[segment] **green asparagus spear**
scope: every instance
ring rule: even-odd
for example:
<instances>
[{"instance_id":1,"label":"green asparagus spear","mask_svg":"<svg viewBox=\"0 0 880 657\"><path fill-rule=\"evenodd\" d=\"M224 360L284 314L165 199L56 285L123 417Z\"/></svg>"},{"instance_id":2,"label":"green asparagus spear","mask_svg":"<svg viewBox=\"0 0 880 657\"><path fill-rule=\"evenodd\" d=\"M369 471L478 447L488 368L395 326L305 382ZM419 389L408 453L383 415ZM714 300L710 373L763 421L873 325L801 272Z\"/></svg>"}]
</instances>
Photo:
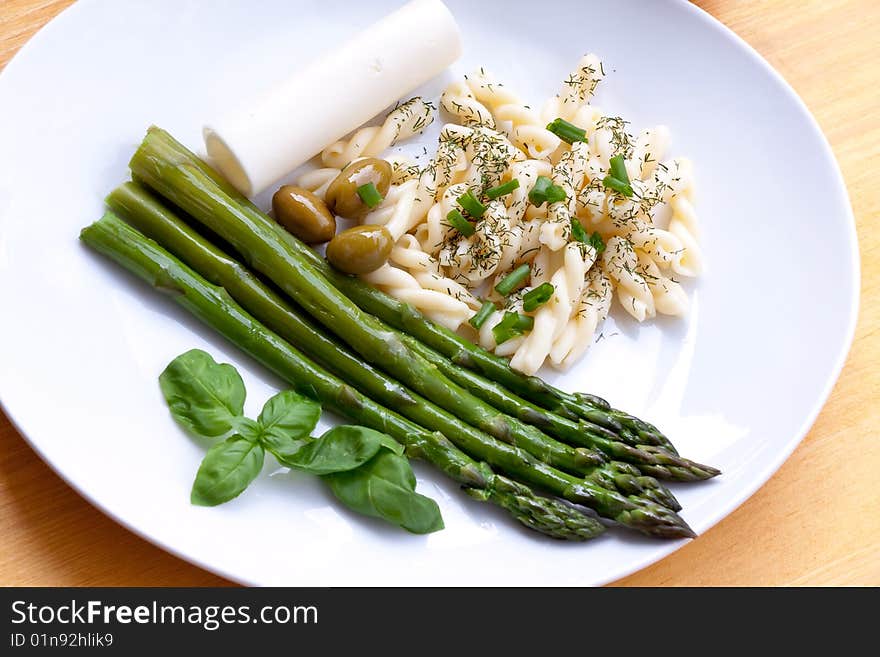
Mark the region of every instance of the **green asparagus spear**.
<instances>
[{"instance_id":1,"label":"green asparagus spear","mask_svg":"<svg viewBox=\"0 0 880 657\"><path fill-rule=\"evenodd\" d=\"M510 392L502 386L468 369L459 367L443 356L414 338L402 333L398 333L406 345L432 363L446 376L496 408L539 428L547 434L571 445L598 449L610 458L633 464L643 471L662 478L683 481L696 481L708 479L720 473L717 469L677 456L661 448L643 445L632 446L618 440L618 435L604 427L585 420L574 421L540 407ZM648 477L642 484L652 488L657 486Z\"/></svg>"},{"instance_id":2,"label":"green asparagus spear","mask_svg":"<svg viewBox=\"0 0 880 657\"><path fill-rule=\"evenodd\" d=\"M212 285L114 215L108 213L102 220L84 230L82 238L85 242L160 288L170 292L172 299L289 381L301 392L318 397L326 407L347 415L362 424L386 432L415 449L428 449L432 444L407 439L408 433L423 435L426 431L384 408L313 364L304 356L241 309L224 289ZM662 537L692 537L694 533L677 514L659 505L630 499L587 480L580 480L555 469L519 448L495 439L462 422L459 430L451 437L459 448L499 469L513 474L527 484L537 486L571 502L591 507L600 515L647 534ZM400 398L397 405L411 403L406 398Z\"/></svg>"},{"instance_id":3,"label":"green asparagus spear","mask_svg":"<svg viewBox=\"0 0 880 657\"><path fill-rule=\"evenodd\" d=\"M501 506L520 522L549 536L569 540L585 540L601 534L604 528L600 522L557 500L536 495L530 488L494 473L487 464L474 462L441 434L428 431L377 404L340 380L315 365L294 348L253 319L236 304L225 290L209 283L109 211L103 218L82 231L81 238L86 244L115 261L159 290L168 293L171 299L273 371L303 394L319 400L325 407L373 429L387 433L405 445L409 454L429 461L467 489L472 496ZM536 468L534 479L563 489L570 481L547 468L547 475L541 475ZM498 460L523 461L515 448L497 443ZM399 405L413 403L407 395L400 394Z\"/></svg>"},{"instance_id":4,"label":"green asparagus spear","mask_svg":"<svg viewBox=\"0 0 880 657\"><path fill-rule=\"evenodd\" d=\"M367 361L394 374L407 386L474 426L499 439L523 446L549 464L572 470L587 466L589 458L601 457L600 453L580 448L574 450L511 416L506 416L440 374L437 368L406 347L401 340L374 317L362 311L332 285L277 234L274 222L259 212L246 212L198 167L190 164L191 155L180 161L176 151L183 148L166 134L151 130L132 158L130 166L136 176L222 237L243 255L250 265L271 279L313 317L344 340ZM665 535L690 534L691 529L682 530L684 521L673 512L657 504L629 499L585 479L578 484L580 491L590 490L589 496L579 495L601 515L639 526L647 523L652 533ZM629 505L639 506L638 513L629 513Z\"/></svg>"},{"instance_id":5,"label":"green asparagus spear","mask_svg":"<svg viewBox=\"0 0 880 657\"><path fill-rule=\"evenodd\" d=\"M140 231L154 240L212 283L224 287L236 301L257 319L291 343L297 345L329 369L379 402L394 405L398 399L394 395L411 394L419 403L405 405L399 409L403 415L429 429L448 432L459 421L429 402L407 391L395 381L356 358L324 335L285 301L241 265L200 235L137 183L125 183L107 197L108 206ZM680 506L671 493L651 477L645 477L636 469L612 462L593 468L587 477L605 487L661 504L678 511Z\"/></svg>"},{"instance_id":6,"label":"green asparagus spear","mask_svg":"<svg viewBox=\"0 0 880 657\"><path fill-rule=\"evenodd\" d=\"M510 367L508 361L487 351L445 328L430 321L410 306L358 279L336 272L313 250L280 227L276 227L279 237L287 242L291 248L312 265L363 310L381 319L388 324L416 338L460 365L476 371L541 407L574 420L583 419L617 433L620 441L633 446L647 445L658 446L675 455L677 451L668 439L654 426L622 411L611 408L607 401L587 393L567 393L548 384L538 377L526 375ZM218 173L161 129L152 126L146 138L176 164L188 164L197 169L237 204L240 211L258 218L264 217L263 213Z\"/></svg>"},{"instance_id":7,"label":"green asparagus spear","mask_svg":"<svg viewBox=\"0 0 880 657\"><path fill-rule=\"evenodd\" d=\"M391 331L376 318L362 310L343 294L274 231L277 224L264 215L245 211L197 167L185 162L179 164L175 148L168 148L171 138L164 139L156 131L150 131L130 161L132 172L148 185L232 245L254 269L268 277L310 315L345 342L366 361L391 374L407 386L464 421L501 440L522 446L535 456L555 467L574 474L585 475L606 460L600 452L584 448L574 448L548 436L536 428L499 411L442 375L436 367L410 349Z\"/></svg>"}]
</instances>

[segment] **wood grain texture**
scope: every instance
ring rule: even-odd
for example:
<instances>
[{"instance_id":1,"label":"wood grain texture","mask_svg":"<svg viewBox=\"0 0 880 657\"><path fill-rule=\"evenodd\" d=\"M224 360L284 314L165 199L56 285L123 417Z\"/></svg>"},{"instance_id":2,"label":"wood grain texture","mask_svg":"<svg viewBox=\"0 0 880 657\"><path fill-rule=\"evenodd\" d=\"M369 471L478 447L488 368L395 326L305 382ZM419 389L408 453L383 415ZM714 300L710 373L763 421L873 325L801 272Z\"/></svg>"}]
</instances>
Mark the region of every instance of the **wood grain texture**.
<instances>
[{"instance_id":1,"label":"wood grain texture","mask_svg":"<svg viewBox=\"0 0 880 657\"><path fill-rule=\"evenodd\" d=\"M877 62L877 35L880 31L880 3L872 0L706 0L696 3L737 32L783 74L810 107L831 142L847 183L857 221L862 261L862 301L855 341L840 380L808 436L775 476L738 510L700 538L659 563L621 581L620 585L880 585L880 445L880 372L880 231L876 230L880 201L876 176L880 163L880 68ZM164 552L131 533L88 504L45 465L0 414L0 585L117 585L196 586L221 585L227 582ZM32 34L69 4L72 0L0 0L0 68Z\"/></svg>"}]
</instances>

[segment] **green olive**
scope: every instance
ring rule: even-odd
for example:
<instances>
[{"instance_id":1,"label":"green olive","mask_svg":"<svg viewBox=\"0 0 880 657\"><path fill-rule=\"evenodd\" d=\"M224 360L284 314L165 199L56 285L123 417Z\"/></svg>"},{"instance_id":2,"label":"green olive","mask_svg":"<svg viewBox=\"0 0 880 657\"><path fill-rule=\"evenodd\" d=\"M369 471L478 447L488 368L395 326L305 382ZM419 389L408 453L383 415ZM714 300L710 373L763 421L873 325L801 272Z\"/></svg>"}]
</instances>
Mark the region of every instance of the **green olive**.
<instances>
[{"instance_id":1,"label":"green olive","mask_svg":"<svg viewBox=\"0 0 880 657\"><path fill-rule=\"evenodd\" d=\"M389 189L392 175L391 165L387 161L376 158L365 158L351 163L342 170L327 188L325 199L328 206L335 214L349 219L360 220L373 209L363 202L357 192L357 188L365 184L373 183L380 195L386 196Z\"/></svg>"},{"instance_id":2,"label":"green olive","mask_svg":"<svg viewBox=\"0 0 880 657\"><path fill-rule=\"evenodd\" d=\"M393 239L390 233L384 226L370 225L363 225L351 228L341 232L334 237L327 246L326 255L331 265L341 271L351 274L362 274L374 271L386 263L393 246Z\"/></svg>"},{"instance_id":3,"label":"green olive","mask_svg":"<svg viewBox=\"0 0 880 657\"><path fill-rule=\"evenodd\" d=\"M272 206L275 218L287 230L308 244L313 244L326 242L334 236L336 229L336 221L324 202L311 191L291 185L284 185L272 196Z\"/></svg>"}]
</instances>

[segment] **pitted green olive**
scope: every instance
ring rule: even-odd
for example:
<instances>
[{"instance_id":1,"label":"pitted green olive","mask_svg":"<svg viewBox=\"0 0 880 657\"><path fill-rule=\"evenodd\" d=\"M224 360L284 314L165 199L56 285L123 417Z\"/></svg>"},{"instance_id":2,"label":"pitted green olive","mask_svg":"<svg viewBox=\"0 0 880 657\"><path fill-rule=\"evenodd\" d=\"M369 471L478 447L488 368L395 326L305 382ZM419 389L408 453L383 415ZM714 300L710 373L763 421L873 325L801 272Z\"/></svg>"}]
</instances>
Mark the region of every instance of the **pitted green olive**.
<instances>
[{"instance_id":1,"label":"pitted green olive","mask_svg":"<svg viewBox=\"0 0 880 657\"><path fill-rule=\"evenodd\" d=\"M311 191L291 185L284 185L272 196L272 206L275 218L287 230L308 244L314 244L326 242L334 237L336 229L336 221L324 202Z\"/></svg>"},{"instance_id":2,"label":"pitted green olive","mask_svg":"<svg viewBox=\"0 0 880 657\"><path fill-rule=\"evenodd\" d=\"M391 234L384 226L368 225L354 227L339 233L329 243L326 250L327 260L338 270L351 274L362 274L374 271L383 265L388 260L393 246L393 239Z\"/></svg>"},{"instance_id":3,"label":"pitted green olive","mask_svg":"<svg viewBox=\"0 0 880 657\"><path fill-rule=\"evenodd\" d=\"M373 209L366 205L357 192L358 187L372 183L382 197L386 195L390 187L392 172L391 166L387 161L376 158L365 158L351 163L341 171L328 187L325 196L326 203L330 210L337 215L351 219L360 220Z\"/></svg>"}]
</instances>

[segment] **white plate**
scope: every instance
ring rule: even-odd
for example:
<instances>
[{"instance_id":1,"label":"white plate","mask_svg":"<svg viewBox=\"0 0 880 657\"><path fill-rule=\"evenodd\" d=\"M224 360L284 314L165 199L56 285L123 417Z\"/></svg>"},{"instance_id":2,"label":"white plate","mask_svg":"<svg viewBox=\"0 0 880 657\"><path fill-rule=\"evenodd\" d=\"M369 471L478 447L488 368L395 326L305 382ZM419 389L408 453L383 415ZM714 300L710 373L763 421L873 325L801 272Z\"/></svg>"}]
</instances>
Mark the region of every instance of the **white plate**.
<instances>
[{"instance_id":1,"label":"white plate","mask_svg":"<svg viewBox=\"0 0 880 657\"><path fill-rule=\"evenodd\" d=\"M362 2L204 1L79 2L41 31L0 76L0 394L6 413L46 461L89 500L133 531L187 560L243 583L287 585L597 584L611 581L659 559L682 545L612 532L589 544L562 544L533 536L492 509L470 500L428 467L419 465L420 490L439 500L448 529L426 537L411 536L346 512L313 478L266 471L241 498L213 510L189 505L189 486L206 447L185 436L167 414L155 379L170 359L197 346L242 369L253 414L280 382L165 300L76 242L79 229L102 214L102 196L127 176L126 162L149 124L156 123L196 147L202 120L399 4L397 0ZM685 455L722 467L725 475L710 483L674 486L693 529L704 532L744 501L779 467L808 429L833 385L851 340L857 311L858 259L854 224L844 185L828 145L807 110L783 80L744 43L702 11L680 2L483 2L449 0L464 32L465 55L452 71L424 92L436 97L444 82L483 64L534 104L550 95L584 51L599 53L609 74L596 103L632 120L634 129L665 122L673 130L673 151L695 161L707 272L693 292L693 311L687 321L610 322L583 362L557 382L565 388L592 391L664 427Z\"/></svg>"}]
</instances>

